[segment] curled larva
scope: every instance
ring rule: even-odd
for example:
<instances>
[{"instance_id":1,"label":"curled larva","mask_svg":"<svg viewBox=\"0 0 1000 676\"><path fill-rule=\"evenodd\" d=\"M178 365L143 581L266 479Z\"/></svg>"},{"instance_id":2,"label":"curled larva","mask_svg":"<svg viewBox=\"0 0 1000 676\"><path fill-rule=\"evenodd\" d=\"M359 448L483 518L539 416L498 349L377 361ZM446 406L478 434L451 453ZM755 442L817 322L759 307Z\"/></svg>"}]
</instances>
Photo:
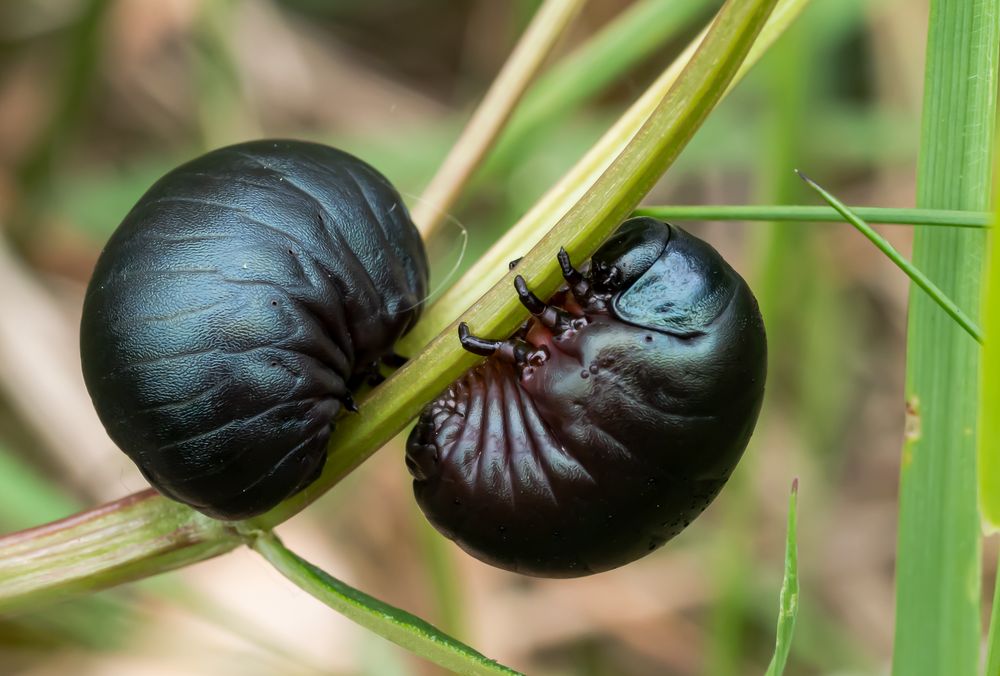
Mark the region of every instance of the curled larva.
<instances>
[{"instance_id":1,"label":"curled larva","mask_svg":"<svg viewBox=\"0 0 1000 676\"><path fill-rule=\"evenodd\" d=\"M428 267L423 245L398 192L377 170L350 154L318 144L285 140L242 143L210 152L171 171L154 184L127 215L102 252L86 294L81 327L81 356L85 381L102 422L113 439L159 491L214 517L238 520L264 511L313 482L323 467L333 418L344 408L353 408L351 393L393 349L395 343L415 322L426 294Z\"/></svg>"},{"instance_id":2,"label":"curled larva","mask_svg":"<svg viewBox=\"0 0 1000 676\"><path fill-rule=\"evenodd\" d=\"M459 336L466 349L486 357L424 409L408 440L407 459L418 504L435 527L472 555L495 566L534 576L573 577L608 570L642 557L679 533L714 499L734 469L752 434L763 398L766 370L766 336L755 298L744 280L705 242L672 225L646 218L629 219L595 255L586 275L574 269L564 250L559 256L567 286L547 303L533 295L519 276L516 291L534 317L509 340L495 341L472 336L463 324Z\"/></svg>"}]
</instances>

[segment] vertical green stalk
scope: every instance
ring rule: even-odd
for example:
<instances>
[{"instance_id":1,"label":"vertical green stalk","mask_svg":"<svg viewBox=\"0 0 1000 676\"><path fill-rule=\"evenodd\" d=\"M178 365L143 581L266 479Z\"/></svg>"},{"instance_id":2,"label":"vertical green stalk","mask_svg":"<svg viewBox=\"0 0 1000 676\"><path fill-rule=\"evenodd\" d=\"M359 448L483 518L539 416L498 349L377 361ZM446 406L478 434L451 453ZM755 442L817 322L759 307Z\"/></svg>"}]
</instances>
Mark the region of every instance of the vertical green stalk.
<instances>
[{"instance_id":1,"label":"vertical green stalk","mask_svg":"<svg viewBox=\"0 0 1000 676\"><path fill-rule=\"evenodd\" d=\"M980 639L981 545L977 500L975 445L979 353L977 344L918 288L911 290L907 353L906 434L901 465L894 674L910 676L924 674L975 674L978 668ZM990 162L996 102L999 0L931 0L917 201L919 207L983 210L989 205ZM985 245L985 232L919 227L915 233L913 261L959 305L977 314Z\"/></svg>"}]
</instances>

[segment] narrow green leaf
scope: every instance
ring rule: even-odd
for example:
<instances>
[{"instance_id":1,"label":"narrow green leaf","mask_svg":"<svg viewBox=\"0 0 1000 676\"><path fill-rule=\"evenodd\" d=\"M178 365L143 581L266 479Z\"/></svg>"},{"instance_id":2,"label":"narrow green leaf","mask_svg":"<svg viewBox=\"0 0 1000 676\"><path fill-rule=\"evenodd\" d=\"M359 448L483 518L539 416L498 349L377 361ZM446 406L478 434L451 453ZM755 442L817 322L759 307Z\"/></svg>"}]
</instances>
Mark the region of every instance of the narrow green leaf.
<instances>
[{"instance_id":1,"label":"narrow green leaf","mask_svg":"<svg viewBox=\"0 0 1000 676\"><path fill-rule=\"evenodd\" d=\"M519 673L487 658L470 647L445 634L425 621L407 612L378 600L336 579L288 550L273 533L256 534L251 545L257 551L287 578L306 592L363 627L408 650L445 668L461 674L492 676L499 675L511 676Z\"/></svg>"},{"instance_id":2,"label":"narrow green leaf","mask_svg":"<svg viewBox=\"0 0 1000 676\"><path fill-rule=\"evenodd\" d=\"M983 342L981 329L932 281L922 272L895 250L889 242L830 193L802 173L797 172L802 179L836 210L848 222L863 234L916 284L922 288L940 307L972 337L979 343Z\"/></svg>"},{"instance_id":3,"label":"narrow green leaf","mask_svg":"<svg viewBox=\"0 0 1000 676\"><path fill-rule=\"evenodd\" d=\"M973 675L979 670L982 633L980 609L981 583L981 522L978 508L976 470L979 346L927 296L914 286L910 295L906 361L906 434L901 461L893 673L899 676ZM997 89L997 57L1000 44L1000 0L931 0L927 43L920 157L917 180L917 206L922 208L988 210ZM919 227L915 230L912 262L976 319L979 309L986 233L982 231Z\"/></svg>"},{"instance_id":4,"label":"narrow green leaf","mask_svg":"<svg viewBox=\"0 0 1000 676\"><path fill-rule=\"evenodd\" d=\"M732 220L751 221L809 222L843 222L843 216L833 207L786 205L673 205L655 206L651 205L638 208L633 213L637 216L648 216L664 220L728 221ZM962 227L967 228L990 228L993 214L986 212L928 209L910 209L850 206L850 210L860 218L871 223Z\"/></svg>"},{"instance_id":5,"label":"narrow green leaf","mask_svg":"<svg viewBox=\"0 0 1000 676\"><path fill-rule=\"evenodd\" d=\"M983 348L980 372L982 386L979 402L979 417L981 428L978 437L978 460L979 504L985 530L990 533L1000 532L1000 415L996 415L1000 408L1000 334L1000 238L991 232L988 239L987 263L984 274L982 312L986 341ZM1000 176L994 193L1000 196ZM1000 209L997 210L995 224L1000 224Z\"/></svg>"},{"instance_id":6,"label":"narrow green leaf","mask_svg":"<svg viewBox=\"0 0 1000 676\"><path fill-rule=\"evenodd\" d=\"M981 427L978 437L978 453L979 505L985 531L995 536L1000 532L1000 417L996 413L1000 408L1000 342L997 338L1000 334L1000 238L991 231L989 238L982 304L986 342L982 351L979 418ZM994 592L987 642L986 675L1000 674L1000 560L995 567ZM1000 173L995 178L994 197L1000 196ZM995 225L1000 223L1000 201L996 201Z\"/></svg>"},{"instance_id":7,"label":"narrow green leaf","mask_svg":"<svg viewBox=\"0 0 1000 676\"><path fill-rule=\"evenodd\" d=\"M797 558L797 513L798 479L794 479L792 486L788 512L785 561L783 581L779 599L779 614L777 623L775 652L767 671L767 676L779 676L784 672L790 649L797 616L799 592Z\"/></svg>"}]
</instances>

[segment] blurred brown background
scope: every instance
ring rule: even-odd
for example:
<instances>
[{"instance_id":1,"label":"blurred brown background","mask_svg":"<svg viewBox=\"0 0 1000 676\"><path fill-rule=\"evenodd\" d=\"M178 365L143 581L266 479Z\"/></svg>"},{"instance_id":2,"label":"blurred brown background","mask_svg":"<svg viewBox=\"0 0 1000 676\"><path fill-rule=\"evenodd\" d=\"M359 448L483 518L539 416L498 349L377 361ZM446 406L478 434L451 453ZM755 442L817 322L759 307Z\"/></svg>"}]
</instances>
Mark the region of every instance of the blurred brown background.
<instances>
[{"instance_id":1,"label":"blurred brown background","mask_svg":"<svg viewBox=\"0 0 1000 676\"><path fill-rule=\"evenodd\" d=\"M76 344L81 295L102 243L151 181L179 162L212 147L260 136L303 137L341 146L377 166L412 199L422 190L539 3L534 0L248 0L31 0L0 4L0 222L6 236L0 252L0 530L24 528L141 488L144 481L103 434L81 382ZM575 581L527 579L480 565L429 529L414 505L399 443L390 444L334 491L279 530L293 549L355 586L428 619L492 657L532 674L761 674L772 653L789 485L799 476L801 608L788 674L870 674L886 672L892 639L896 493L901 427L906 278L844 224L686 224L717 246L754 285L767 318L772 358L768 402L747 456L724 493L694 525L657 553L622 569ZM816 204L791 171L801 167L851 204L912 206L927 2L910 0L815 0L798 22L717 111L647 201L651 204ZM240 552L159 578L0 623L0 674L431 674L437 671L306 597L249 552ZM719 3L707 2L673 37L590 102L527 133L484 169L454 214L470 231L469 263L557 179L694 36ZM623 0L590 0L553 58L564 57L630 5ZM451 265L458 231L444 229L434 266L439 276ZM909 229L889 226L881 230L908 255Z\"/></svg>"}]
</instances>

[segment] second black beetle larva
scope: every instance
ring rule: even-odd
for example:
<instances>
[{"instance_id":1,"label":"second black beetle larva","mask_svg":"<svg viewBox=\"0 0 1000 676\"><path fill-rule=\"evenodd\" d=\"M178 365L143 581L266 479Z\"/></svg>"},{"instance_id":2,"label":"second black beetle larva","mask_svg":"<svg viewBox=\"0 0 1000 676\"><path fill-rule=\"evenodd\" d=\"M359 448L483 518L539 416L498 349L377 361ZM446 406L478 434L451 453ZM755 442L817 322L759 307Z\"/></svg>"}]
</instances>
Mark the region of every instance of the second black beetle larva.
<instances>
[{"instance_id":1,"label":"second black beetle larva","mask_svg":"<svg viewBox=\"0 0 1000 676\"><path fill-rule=\"evenodd\" d=\"M559 256L568 288L547 304L533 295L518 276L516 291L534 318L511 340L493 341L471 336L463 325L460 337L467 350L490 357L458 380L424 410L408 441L407 460L419 505L436 528L474 556L499 567L526 574L550 577L572 577L608 570L644 556L680 532L712 501L729 477L749 441L762 402L766 371L766 336L757 304L745 281L708 244L676 227L646 217L628 220L594 256L586 276L574 269L564 251Z\"/></svg>"},{"instance_id":2,"label":"second black beetle larva","mask_svg":"<svg viewBox=\"0 0 1000 676\"><path fill-rule=\"evenodd\" d=\"M256 141L214 150L175 169L156 182L127 215L102 252L86 294L81 329L81 354L85 382L107 432L158 490L211 516L234 520L263 512L316 480L323 466L333 417L344 407L352 408L351 391L417 320L427 287L428 267L423 245L398 192L379 172L350 154L318 144L293 141Z\"/></svg>"}]
</instances>

